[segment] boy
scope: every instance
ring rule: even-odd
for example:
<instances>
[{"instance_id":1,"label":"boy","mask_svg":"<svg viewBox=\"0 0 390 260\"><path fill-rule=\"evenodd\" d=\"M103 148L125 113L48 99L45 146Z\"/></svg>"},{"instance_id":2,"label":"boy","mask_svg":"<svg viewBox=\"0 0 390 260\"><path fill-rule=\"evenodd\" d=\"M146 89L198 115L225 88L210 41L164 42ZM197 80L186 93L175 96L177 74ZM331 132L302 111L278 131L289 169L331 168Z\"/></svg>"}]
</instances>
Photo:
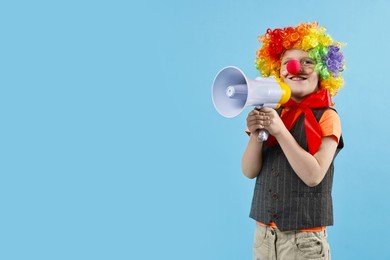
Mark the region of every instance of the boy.
<instances>
[{"instance_id":1,"label":"boy","mask_svg":"<svg viewBox=\"0 0 390 260\"><path fill-rule=\"evenodd\" d=\"M262 75L278 77L291 87L291 99L281 108L277 110L266 108L252 110L247 117L247 132L251 136L242 158L242 168L244 175L250 178L257 178L253 198L250 217L256 220L256 227L254 243L254 259L330 259L330 249L327 241L326 226L333 225L333 214L331 194L334 168L332 162L343 145L340 120L335 110L331 109L332 103L331 99L343 85L342 72L344 68L344 58L340 50L341 44L332 40L324 27L319 27L317 23L307 23L281 29L267 30L266 34L258 39L264 44L257 54L256 64ZM293 60L299 62L302 70L293 74L286 69L288 63ZM255 139L262 128L270 132L270 138L262 144Z\"/></svg>"}]
</instances>

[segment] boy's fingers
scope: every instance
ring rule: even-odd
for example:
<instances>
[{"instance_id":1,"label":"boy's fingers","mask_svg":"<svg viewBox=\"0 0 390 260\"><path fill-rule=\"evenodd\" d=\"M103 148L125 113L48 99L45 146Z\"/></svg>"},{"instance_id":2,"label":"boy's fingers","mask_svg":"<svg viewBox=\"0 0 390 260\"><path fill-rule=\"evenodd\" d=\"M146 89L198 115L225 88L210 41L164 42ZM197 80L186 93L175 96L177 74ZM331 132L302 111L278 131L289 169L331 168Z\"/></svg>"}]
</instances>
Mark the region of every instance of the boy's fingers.
<instances>
[{"instance_id":1,"label":"boy's fingers","mask_svg":"<svg viewBox=\"0 0 390 260\"><path fill-rule=\"evenodd\" d=\"M266 113L268 113L274 110L273 108L265 107L264 106L261 110L261 112Z\"/></svg>"},{"instance_id":2,"label":"boy's fingers","mask_svg":"<svg viewBox=\"0 0 390 260\"><path fill-rule=\"evenodd\" d=\"M255 109L253 110L248 114L251 115L258 115L259 113L259 111Z\"/></svg>"}]
</instances>

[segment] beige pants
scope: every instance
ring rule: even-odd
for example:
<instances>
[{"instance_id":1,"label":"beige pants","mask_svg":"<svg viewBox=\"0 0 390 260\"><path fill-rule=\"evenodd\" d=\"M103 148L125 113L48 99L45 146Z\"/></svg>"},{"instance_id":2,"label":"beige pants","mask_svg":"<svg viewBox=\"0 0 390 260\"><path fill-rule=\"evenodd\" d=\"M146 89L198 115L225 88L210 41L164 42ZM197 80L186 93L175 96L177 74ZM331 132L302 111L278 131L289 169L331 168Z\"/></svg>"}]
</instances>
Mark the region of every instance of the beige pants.
<instances>
[{"instance_id":1,"label":"beige pants","mask_svg":"<svg viewBox=\"0 0 390 260\"><path fill-rule=\"evenodd\" d=\"M330 260L330 249L327 240L327 235L326 230L321 232L308 232L288 231L284 232L270 227L264 227L257 224L255 233L253 250L254 254L254 260L293 260L316 259Z\"/></svg>"}]
</instances>

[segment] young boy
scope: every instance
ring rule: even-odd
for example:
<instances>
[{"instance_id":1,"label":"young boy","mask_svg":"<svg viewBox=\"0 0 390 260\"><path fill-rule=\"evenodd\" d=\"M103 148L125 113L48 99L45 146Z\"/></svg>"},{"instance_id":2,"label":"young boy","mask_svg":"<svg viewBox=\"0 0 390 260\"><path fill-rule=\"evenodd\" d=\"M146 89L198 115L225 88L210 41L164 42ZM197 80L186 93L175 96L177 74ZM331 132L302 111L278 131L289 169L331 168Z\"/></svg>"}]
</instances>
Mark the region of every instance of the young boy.
<instances>
[{"instance_id":1,"label":"young boy","mask_svg":"<svg viewBox=\"0 0 390 260\"><path fill-rule=\"evenodd\" d=\"M343 146L340 119L333 107L331 99L343 85L342 72L344 68L344 58L340 50L341 44L332 40L324 27L319 27L317 23L305 23L298 26L272 30L268 29L265 35L259 37L263 47L257 51L256 65L263 76L276 76L291 87L291 99L281 108L277 110L266 108L252 110L247 117L247 132L251 136L242 158L242 168L244 175L250 178L256 178L256 182L250 215L257 222L254 241L254 259L268 260L273 259L330 259L330 251L327 239L326 226L333 225L332 186L334 168L333 162L338 152ZM270 137L264 144L256 140L258 133L262 128L270 132ZM300 62L301 70L295 73L288 72L287 65L292 60Z\"/></svg>"}]
</instances>

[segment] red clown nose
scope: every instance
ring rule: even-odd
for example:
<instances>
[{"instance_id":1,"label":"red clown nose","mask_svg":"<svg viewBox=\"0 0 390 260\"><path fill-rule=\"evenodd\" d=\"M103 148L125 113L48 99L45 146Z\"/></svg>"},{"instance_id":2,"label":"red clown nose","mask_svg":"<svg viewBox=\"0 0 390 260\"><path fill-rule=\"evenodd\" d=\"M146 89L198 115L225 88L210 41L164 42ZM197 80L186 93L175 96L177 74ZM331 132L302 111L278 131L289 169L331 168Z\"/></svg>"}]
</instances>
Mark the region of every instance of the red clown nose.
<instances>
[{"instance_id":1,"label":"red clown nose","mask_svg":"<svg viewBox=\"0 0 390 260\"><path fill-rule=\"evenodd\" d=\"M297 60L290 60L287 64L286 68L289 73L292 74L296 75L297 74L301 71L301 65L299 61Z\"/></svg>"}]
</instances>

